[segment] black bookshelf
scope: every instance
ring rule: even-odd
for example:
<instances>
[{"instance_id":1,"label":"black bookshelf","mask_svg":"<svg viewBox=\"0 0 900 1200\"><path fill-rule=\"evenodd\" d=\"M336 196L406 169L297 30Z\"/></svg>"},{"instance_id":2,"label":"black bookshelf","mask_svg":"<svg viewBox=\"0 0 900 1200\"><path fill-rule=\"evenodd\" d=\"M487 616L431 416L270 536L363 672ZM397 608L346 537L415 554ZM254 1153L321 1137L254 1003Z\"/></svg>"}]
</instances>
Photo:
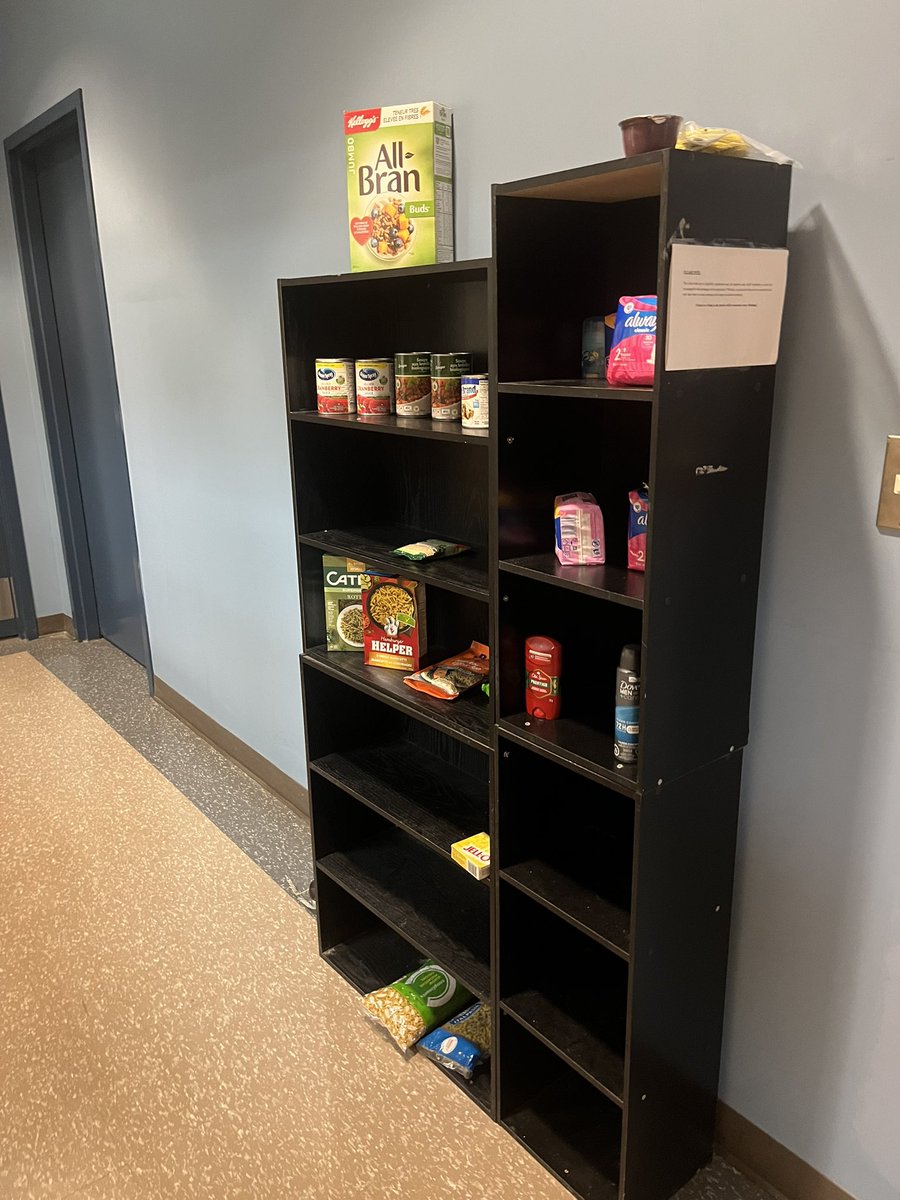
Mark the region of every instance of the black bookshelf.
<instances>
[{"instance_id":1,"label":"black bookshelf","mask_svg":"<svg viewBox=\"0 0 900 1200\"><path fill-rule=\"evenodd\" d=\"M492 259L409 270L281 281L279 287L305 650L301 657L321 953L357 990L372 991L432 955L493 1006L495 1037L493 1059L463 1090L578 1196L599 1200L666 1200L710 1157L714 1131L742 753L746 743L774 368L666 373L661 350L653 387L631 389L578 380L581 322L588 314L613 311L620 293L660 295L659 345L665 346L668 247L677 236L771 247L785 245L790 169L772 164L663 151L494 187ZM423 536L451 537L473 547L459 558L404 567L428 592L429 660L483 639L492 646L492 699L473 693L450 705L403 686L401 673L363 667L360 655L325 652L321 554L341 554L396 571L393 546ZM491 374L491 430L485 433L425 419L332 417L316 413L313 362L317 354L368 355L420 348L471 348L475 367ZM607 519L607 564L601 569L560 567L552 552L552 497L576 489L594 491ZM524 638L540 632L559 638L564 647L562 719L540 723L524 713ZM635 766L617 764L611 743L615 668L622 645L637 642L643 649L641 745ZM647 480L651 489L647 575L626 570L627 492ZM451 842L482 829L491 831L491 878L476 882L448 858ZM694 464L727 462L729 472L698 476Z\"/></svg>"}]
</instances>

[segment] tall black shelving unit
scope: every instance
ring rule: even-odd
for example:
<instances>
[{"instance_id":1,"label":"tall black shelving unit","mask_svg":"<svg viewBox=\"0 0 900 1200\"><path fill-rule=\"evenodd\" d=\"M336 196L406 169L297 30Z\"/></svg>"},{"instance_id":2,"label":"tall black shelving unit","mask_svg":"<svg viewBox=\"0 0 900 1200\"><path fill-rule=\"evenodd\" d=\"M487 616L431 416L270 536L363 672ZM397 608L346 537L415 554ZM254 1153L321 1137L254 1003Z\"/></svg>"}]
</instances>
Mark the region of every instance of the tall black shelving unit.
<instances>
[{"instance_id":1,"label":"tall black shelving unit","mask_svg":"<svg viewBox=\"0 0 900 1200\"><path fill-rule=\"evenodd\" d=\"M671 151L494 187L492 260L279 283L305 639L302 668L321 954L360 991L380 987L431 954L494 1007L496 1038L492 1062L464 1089L578 1195L590 1200L665 1200L708 1159L713 1143L742 751L745 746L775 368L665 372L664 363L669 248L673 240L784 247L791 170L787 167ZM364 667L358 655L325 652L321 554L331 551L395 572L389 549L416 534L447 536L473 545L472 555L404 569L428 585L429 659L486 638L492 646L492 702L476 694L447 705L409 691L399 673ZM491 370L491 434L419 419L326 417L316 414L313 365L316 354L366 355L421 348L473 350L477 368ZM616 388L577 381L582 319L611 310L625 292L660 295L659 360L653 388ZM594 491L607 519L607 566L561 569L552 552L552 497L577 489ZM563 642L563 717L554 723L530 721L524 711L524 639L540 632ZM637 767L618 766L612 752L614 675L622 645L642 643L642 734ZM647 480L652 488L646 577L626 570L627 492ZM449 860L450 843L483 828L492 833L492 877L478 883Z\"/></svg>"}]
</instances>

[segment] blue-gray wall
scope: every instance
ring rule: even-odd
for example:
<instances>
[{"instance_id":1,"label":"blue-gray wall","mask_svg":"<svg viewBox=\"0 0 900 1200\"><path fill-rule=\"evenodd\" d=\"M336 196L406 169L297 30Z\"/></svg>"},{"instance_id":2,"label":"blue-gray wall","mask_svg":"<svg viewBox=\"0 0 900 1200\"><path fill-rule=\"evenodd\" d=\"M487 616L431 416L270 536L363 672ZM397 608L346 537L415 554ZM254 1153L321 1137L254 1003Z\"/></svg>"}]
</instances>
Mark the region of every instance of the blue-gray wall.
<instances>
[{"instance_id":1,"label":"blue-gray wall","mask_svg":"<svg viewBox=\"0 0 900 1200\"><path fill-rule=\"evenodd\" d=\"M754 700L754 739L747 764L723 1087L725 1100L862 1200L895 1200L900 1188L900 787L900 540L878 535L873 524L885 434L899 431L900 239L897 234L900 7L895 0L723 3L646 1L637 6L580 0L550 6L483 0L382 10L355 1L328 5L288 0L157 0L152 5L89 0L0 0L0 133L6 135L77 87L83 87L155 670L165 681L295 777L304 778L296 660L299 635L275 290L276 276L337 272L348 265L340 114L344 108L436 97L456 113L459 257L489 253L489 183L617 155L617 118L639 111L677 111L700 121L733 125L796 156L790 295L776 424ZM7 198L0 195L0 367L40 613L60 611L67 600Z\"/></svg>"}]
</instances>

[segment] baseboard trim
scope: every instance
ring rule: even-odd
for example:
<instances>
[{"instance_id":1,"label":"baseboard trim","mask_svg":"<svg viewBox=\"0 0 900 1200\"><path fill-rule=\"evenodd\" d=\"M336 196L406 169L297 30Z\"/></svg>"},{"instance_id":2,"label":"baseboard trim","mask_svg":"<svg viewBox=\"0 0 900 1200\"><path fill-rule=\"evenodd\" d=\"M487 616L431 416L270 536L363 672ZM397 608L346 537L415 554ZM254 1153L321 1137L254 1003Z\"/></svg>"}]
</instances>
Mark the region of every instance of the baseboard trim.
<instances>
[{"instance_id":1,"label":"baseboard trim","mask_svg":"<svg viewBox=\"0 0 900 1200\"><path fill-rule=\"evenodd\" d=\"M851 1195L742 1115L720 1101L718 1106L716 1140L718 1152L756 1183L784 1200L855 1200Z\"/></svg>"},{"instance_id":2,"label":"baseboard trim","mask_svg":"<svg viewBox=\"0 0 900 1200\"><path fill-rule=\"evenodd\" d=\"M157 701L258 782L304 815L309 817L309 801L307 789L180 694L158 677L154 675L154 694Z\"/></svg>"},{"instance_id":3,"label":"baseboard trim","mask_svg":"<svg viewBox=\"0 0 900 1200\"><path fill-rule=\"evenodd\" d=\"M61 613L37 617L38 636L43 636L63 632L67 633L74 640L76 636L73 619L70 615Z\"/></svg>"}]
</instances>

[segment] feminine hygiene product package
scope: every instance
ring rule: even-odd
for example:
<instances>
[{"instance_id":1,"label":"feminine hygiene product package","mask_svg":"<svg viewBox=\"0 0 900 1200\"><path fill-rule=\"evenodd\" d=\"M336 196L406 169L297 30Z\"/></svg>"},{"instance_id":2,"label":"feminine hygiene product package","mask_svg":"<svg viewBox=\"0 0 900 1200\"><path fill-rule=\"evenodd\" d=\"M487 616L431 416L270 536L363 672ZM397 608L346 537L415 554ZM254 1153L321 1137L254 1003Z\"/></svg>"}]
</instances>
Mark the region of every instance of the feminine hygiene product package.
<instances>
[{"instance_id":1,"label":"feminine hygiene product package","mask_svg":"<svg viewBox=\"0 0 900 1200\"><path fill-rule=\"evenodd\" d=\"M614 385L653 386L656 355L657 295L640 296L622 296L619 302L612 344L607 367L607 382Z\"/></svg>"},{"instance_id":2,"label":"feminine hygiene product package","mask_svg":"<svg viewBox=\"0 0 900 1200\"><path fill-rule=\"evenodd\" d=\"M605 533L602 513L593 495L586 492L573 492L556 497L554 509L555 548L557 560L564 565L601 565L605 563Z\"/></svg>"}]
</instances>

